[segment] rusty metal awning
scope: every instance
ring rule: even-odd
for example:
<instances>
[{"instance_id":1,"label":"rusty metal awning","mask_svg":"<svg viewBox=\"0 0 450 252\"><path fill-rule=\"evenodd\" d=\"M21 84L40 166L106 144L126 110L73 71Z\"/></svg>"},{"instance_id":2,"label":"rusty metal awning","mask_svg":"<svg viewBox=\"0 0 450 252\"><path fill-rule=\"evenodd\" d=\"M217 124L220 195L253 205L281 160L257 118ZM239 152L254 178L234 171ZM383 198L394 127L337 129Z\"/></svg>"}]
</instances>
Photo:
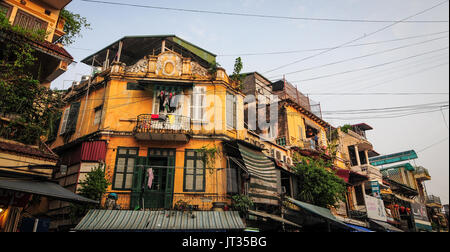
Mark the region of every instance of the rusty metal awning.
<instances>
[{"instance_id":1,"label":"rusty metal awning","mask_svg":"<svg viewBox=\"0 0 450 252\"><path fill-rule=\"evenodd\" d=\"M76 231L145 231L149 232L176 231L220 231L243 230L245 226L237 211L194 211L190 212L186 211L141 211L119 210L95 210L90 210L88 213L74 229Z\"/></svg>"}]
</instances>

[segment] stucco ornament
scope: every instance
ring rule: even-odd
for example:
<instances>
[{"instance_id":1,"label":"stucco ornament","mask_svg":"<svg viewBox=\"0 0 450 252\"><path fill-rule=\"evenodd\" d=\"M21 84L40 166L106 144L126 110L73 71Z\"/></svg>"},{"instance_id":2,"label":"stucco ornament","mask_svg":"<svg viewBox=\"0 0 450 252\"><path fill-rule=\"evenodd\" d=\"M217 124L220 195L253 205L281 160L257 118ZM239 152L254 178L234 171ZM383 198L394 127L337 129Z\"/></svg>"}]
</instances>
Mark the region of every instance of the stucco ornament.
<instances>
[{"instance_id":1,"label":"stucco ornament","mask_svg":"<svg viewBox=\"0 0 450 252\"><path fill-rule=\"evenodd\" d=\"M138 73L146 73L148 68L148 59L146 58L139 60L137 63L132 66L127 67L126 70L127 72Z\"/></svg>"},{"instance_id":2,"label":"stucco ornament","mask_svg":"<svg viewBox=\"0 0 450 252\"><path fill-rule=\"evenodd\" d=\"M208 76L208 74L209 74L207 69L203 68L201 65L196 62L192 61L191 64L192 74L202 76Z\"/></svg>"},{"instance_id":3,"label":"stucco ornament","mask_svg":"<svg viewBox=\"0 0 450 252\"><path fill-rule=\"evenodd\" d=\"M158 57L158 58L156 66L156 74L158 75L171 76L181 76L182 72L182 58L178 55L172 52L166 52L162 54Z\"/></svg>"}]
</instances>

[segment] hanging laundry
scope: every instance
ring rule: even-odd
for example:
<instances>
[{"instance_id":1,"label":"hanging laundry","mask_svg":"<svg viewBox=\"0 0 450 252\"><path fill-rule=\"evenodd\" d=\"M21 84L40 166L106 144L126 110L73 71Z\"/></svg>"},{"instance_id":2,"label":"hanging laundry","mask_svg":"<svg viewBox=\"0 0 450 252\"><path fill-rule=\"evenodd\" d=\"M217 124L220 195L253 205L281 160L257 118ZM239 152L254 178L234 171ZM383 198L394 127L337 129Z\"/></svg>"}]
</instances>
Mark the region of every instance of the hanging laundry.
<instances>
[{"instance_id":1,"label":"hanging laundry","mask_svg":"<svg viewBox=\"0 0 450 252\"><path fill-rule=\"evenodd\" d=\"M152 120L159 120L159 114L152 114L151 117Z\"/></svg>"},{"instance_id":2,"label":"hanging laundry","mask_svg":"<svg viewBox=\"0 0 450 252\"><path fill-rule=\"evenodd\" d=\"M158 96L159 100L159 110L160 114L162 112L164 112L164 102L166 99L164 91L161 91L160 95Z\"/></svg>"},{"instance_id":3,"label":"hanging laundry","mask_svg":"<svg viewBox=\"0 0 450 252\"><path fill-rule=\"evenodd\" d=\"M169 115L167 116L170 124L174 124L175 122L175 115Z\"/></svg>"},{"instance_id":4,"label":"hanging laundry","mask_svg":"<svg viewBox=\"0 0 450 252\"><path fill-rule=\"evenodd\" d=\"M154 178L153 169L151 168L147 170L148 174L148 182L147 184L149 189L151 189L153 180Z\"/></svg>"},{"instance_id":5,"label":"hanging laundry","mask_svg":"<svg viewBox=\"0 0 450 252\"><path fill-rule=\"evenodd\" d=\"M170 113L174 113L176 110L178 106L178 103L179 95L176 95L174 92L173 94L170 98L170 103L169 105L170 109Z\"/></svg>"}]
</instances>

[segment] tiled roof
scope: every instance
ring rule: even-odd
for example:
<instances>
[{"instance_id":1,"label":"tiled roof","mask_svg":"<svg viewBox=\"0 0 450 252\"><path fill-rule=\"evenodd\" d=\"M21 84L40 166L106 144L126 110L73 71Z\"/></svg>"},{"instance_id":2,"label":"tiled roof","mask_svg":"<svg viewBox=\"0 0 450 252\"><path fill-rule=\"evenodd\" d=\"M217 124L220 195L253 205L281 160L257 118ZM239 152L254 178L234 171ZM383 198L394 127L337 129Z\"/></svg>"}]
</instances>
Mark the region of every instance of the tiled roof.
<instances>
[{"instance_id":1,"label":"tiled roof","mask_svg":"<svg viewBox=\"0 0 450 252\"><path fill-rule=\"evenodd\" d=\"M73 61L73 58L64 48L57 45L44 40L44 41L33 40L27 37L26 37L7 29L0 29L0 40L7 40L14 41L19 43L23 43L23 41L27 42L36 47L36 49L45 51L46 52L62 57L68 60Z\"/></svg>"},{"instance_id":2,"label":"tiled roof","mask_svg":"<svg viewBox=\"0 0 450 252\"><path fill-rule=\"evenodd\" d=\"M16 153L22 155L40 158L49 159L53 161L57 161L58 160L58 156L54 154L49 151L43 150L33 147L21 144L8 141L9 142L0 141L0 151L3 151Z\"/></svg>"}]
</instances>

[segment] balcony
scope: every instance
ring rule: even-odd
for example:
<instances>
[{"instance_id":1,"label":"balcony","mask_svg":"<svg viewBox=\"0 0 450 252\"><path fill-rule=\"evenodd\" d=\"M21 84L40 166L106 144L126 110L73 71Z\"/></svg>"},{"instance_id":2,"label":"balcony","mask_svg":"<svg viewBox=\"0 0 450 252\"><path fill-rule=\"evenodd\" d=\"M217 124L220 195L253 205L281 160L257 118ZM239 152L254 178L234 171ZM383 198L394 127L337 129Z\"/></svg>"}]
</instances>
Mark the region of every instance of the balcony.
<instances>
[{"instance_id":1,"label":"balcony","mask_svg":"<svg viewBox=\"0 0 450 252\"><path fill-rule=\"evenodd\" d=\"M189 136L192 132L191 127L191 118L183 116L170 114L164 115L158 115L144 114L139 116L138 115L136 127L133 132L136 139L143 141L166 141L185 142L189 142Z\"/></svg>"},{"instance_id":2,"label":"balcony","mask_svg":"<svg viewBox=\"0 0 450 252\"><path fill-rule=\"evenodd\" d=\"M368 164L366 164L359 166L355 166L351 167L351 171L355 172L361 175L367 176L369 180L375 180L382 184L382 176L381 172L377 168L373 166Z\"/></svg>"},{"instance_id":3,"label":"balcony","mask_svg":"<svg viewBox=\"0 0 450 252\"><path fill-rule=\"evenodd\" d=\"M427 205L429 205L431 207L442 207L440 197L432 195L428 195L427 198L427 202L426 200Z\"/></svg>"},{"instance_id":4,"label":"balcony","mask_svg":"<svg viewBox=\"0 0 450 252\"><path fill-rule=\"evenodd\" d=\"M419 166L420 167L416 167L416 169L414 173L414 178L415 176L416 180L421 181L419 182L431 180L431 177L428 170L426 168Z\"/></svg>"}]
</instances>

